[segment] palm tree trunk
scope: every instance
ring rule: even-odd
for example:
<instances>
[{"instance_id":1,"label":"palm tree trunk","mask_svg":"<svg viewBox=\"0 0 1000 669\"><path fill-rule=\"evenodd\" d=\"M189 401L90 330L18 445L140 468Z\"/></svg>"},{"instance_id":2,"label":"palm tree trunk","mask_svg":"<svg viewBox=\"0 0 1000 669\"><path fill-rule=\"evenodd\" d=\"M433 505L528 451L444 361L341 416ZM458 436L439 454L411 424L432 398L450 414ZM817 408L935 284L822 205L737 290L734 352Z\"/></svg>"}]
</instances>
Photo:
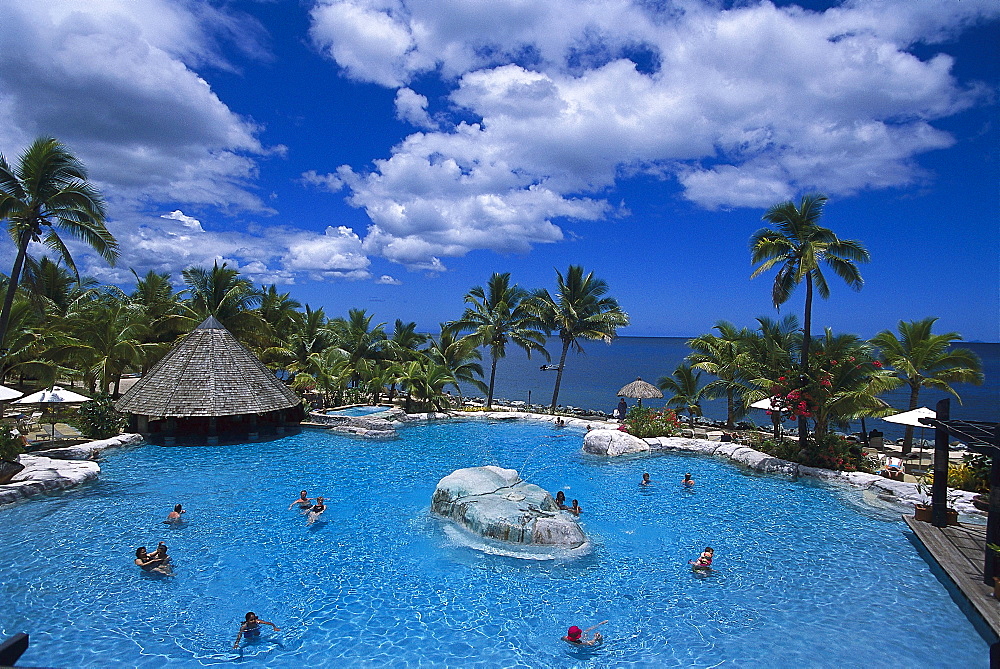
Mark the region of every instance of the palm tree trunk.
<instances>
[{"instance_id":1,"label":"palm tree trunk","mask_svg":"<svg viewBox=\"0 0 1000 669\"><path fill-rule=\"evenodd\" d=\"M808 379L808 358L811 336L811 312L813 292L812 272L807 272L806 277L806 291L801 359L801 372L800 381L804 387ZM808 444L808 426L807 419L803 416L799 416L798 423L800 451L806 451Z\"/></svg>"},{"instance_id":2,"label":"palm tree trunk","mask_svg":"<svg viewBox=\"0 0 1000 669\"><path fill-rule=\"evenodd\" d=\"M727 420L726 425L727 429L733 429L735 426L734 411L735 413L734 400L734 390L730 387L727 391Z\"/></svg>"},{"instance_id":3,"label":"palm tree trunk","mask_svg":"<svg viewBox=\"0 0 1000 669\"><path fill-rule=\"evenodd\" d=\"M487 408L492 408L492 404L496 369L498 359L495 355L491 354L491 371L487 402Z\"/></svg>"},{"instance_id":4,"label":"palm tree trunk","mask_svg":"<svg viewBox=\"0 0 1000 669\"><path fill-rule=\"evenodd\" d=\"M905 455L911 453L914 433L914 426L906 426L904 437L904 441L901 452ZM910 397L909 410L913 410L917 408L918 404L918 399L920 388L919 382L915 383L910 383Z\"/></svg>"},{"instance_id":5,"label":"palm tree trunk","mask_svg":"<svg viewBox=\"0 0 1000 669\"><path fill-rule=\"evenodd\" d=\"M570 345L570 341L563 340L563 345L556 378L550 409L550 413L554 413L557 405L557 401L560 388L564 365Z\"/></svg>"},{"instance_id":6,"label":"palm tree trunk","mask_svg":"<svg viewBox=\"0 0 1000 669\"><path fill-rule=\"evenodd\" d=\"M13 268L10 276L4 301L0 315L0 370L5 366L6 354L5 340L13 302L26 255L26 249L31 237L31 229L27 228L21 232L18 242L18 250Z\"/></svg>"}]
</instances>

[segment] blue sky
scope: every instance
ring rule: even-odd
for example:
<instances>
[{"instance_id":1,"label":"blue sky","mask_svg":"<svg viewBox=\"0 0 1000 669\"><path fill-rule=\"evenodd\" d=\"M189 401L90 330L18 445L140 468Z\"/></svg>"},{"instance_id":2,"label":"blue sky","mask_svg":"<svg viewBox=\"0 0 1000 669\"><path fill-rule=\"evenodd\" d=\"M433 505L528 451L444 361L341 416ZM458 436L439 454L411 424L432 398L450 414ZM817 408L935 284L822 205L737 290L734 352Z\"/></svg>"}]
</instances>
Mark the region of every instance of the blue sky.
<instances>
[{"instance_id":1,"label":"blue sky","mask_svg":"<svg viewBox=\"0 0 1000 669\"><path fill-rule=\"evenodd\" d=\"M259 283L272 284L334 317L355 306L373 312L379 321L414 320L425 331L461 314L463 294L496 271L509 271L521 286L553 288L555 271L577 263L604 279L633 319L624 336L695 336L722 319L749 326L758 315L773 316L770 274L751 281L747 242L767 206L817 190L831 196L824 221L842 237L862 240L873 256L859 294L833 280L831 300L815 304L814 325L869 336L902 320L938 316L940 329L960 331L969 340L1000 341L1000 241L996 118L1000 5L987 0L880 0L794 4L600 0L335 0L200 2L154 0L10 1L0 6L6 46L0 54L0 152L12 159L37 135L56 135L86 162L110 203L110 227L124 247L119 266L111 269L79 247L75 256L89 275L128 287L132 275L225 261ZM800 314L803 294L797 293L781 312ZM9 266L14 247L0 247L0 261Z\"/></svg>"}]
</instances>

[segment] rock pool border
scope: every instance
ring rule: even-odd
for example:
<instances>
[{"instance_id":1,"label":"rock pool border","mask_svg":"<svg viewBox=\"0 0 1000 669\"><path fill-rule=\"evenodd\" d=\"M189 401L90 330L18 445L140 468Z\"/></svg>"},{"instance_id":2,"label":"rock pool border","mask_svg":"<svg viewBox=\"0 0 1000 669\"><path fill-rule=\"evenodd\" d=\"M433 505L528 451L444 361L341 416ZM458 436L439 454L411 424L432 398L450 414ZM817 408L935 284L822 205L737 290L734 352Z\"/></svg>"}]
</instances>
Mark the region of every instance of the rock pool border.
<instances>
[{"instance_id":1,"label":"rock pool border","mask_svg":"<svg viewBox=\"0 0 1000 669\"><path fill-rule=\"evenodd\" d=\"M10 483L0 486L0 508L42 493L69 488L97 478L100 472L100 466L93 460L107 449L118 448L135 445L144 442L140 434L124 434L107 439L97 440L74 446L44 450L20 455L17 460L26 468L18 473Z\"/></svg>"}]
</instances>

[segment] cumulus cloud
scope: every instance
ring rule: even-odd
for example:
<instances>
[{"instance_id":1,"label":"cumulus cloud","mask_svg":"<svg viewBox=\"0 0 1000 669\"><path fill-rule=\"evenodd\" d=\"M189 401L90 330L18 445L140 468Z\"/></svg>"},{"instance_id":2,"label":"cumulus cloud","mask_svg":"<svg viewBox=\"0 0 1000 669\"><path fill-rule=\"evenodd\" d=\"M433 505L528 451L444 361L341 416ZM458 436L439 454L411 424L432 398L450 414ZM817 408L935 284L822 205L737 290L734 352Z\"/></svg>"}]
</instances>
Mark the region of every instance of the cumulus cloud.
<instances>
[{"instance_id":1,"label":"cumulus cloud","mask_svg":"<svg viewBox=\"0 0 1000 669\"><path fill-rule=\"evenodd\" d=\"M412 134L366 172L347 166L313 179L339 188L347 185L351 204L364 208L373 223L363 241L365 251L417 269L477 249L525 251L535 244L562 240L566 221L596 220L615 212L601 197L623 178L642 172L679 181L685 197L706 208L767 206L810 189L843 196L867 189L907 186L929 178L916 161L921 154L950 146L955 139L932 124L982 100L982 86L955 80L949 54L917 57L910 47L945 40L978 21L1000 17L1000 6L985 0L912 2L904 0L854 1L820 12L762 2L722 9L714 2L635 3L628 0L552 0L546 3L494 0L487 5L463 0L317 0L311 15L313 41L350 77L397 89L396 114L420 126L429 104L418 83L431 72L441 75L453 113L451 122L437 114L438 128Z\"/></svg>"},{"instance_id":2,"label":"cumulus cloud","mask_svg":"<svg viewBox=\"0 0 1000 669\"><path fill-rule=\"evenodd\" d=\"M223 42L253 56L266 57L260 26L246 17L216 9L205 3L178 3L165 0L93 0L84 4L71 0L13 0L0 4L0 25L4 25L4 47L0 52L0 146L7 150L26 145L33 137L44 134L59 137L87 164L92 177L114 202L136 203L171 201L252 210L266 209L251 187L256 174L256 157L270 152L257 140L258 126L230 110L192 68L199 66L231 68L221 54Z\"/></svg>"},{"instance_id":3,"label":"cumulus cloud","mask_svg":"<svg viewBox=\"0 0 1000 669\"><path fill-rule=\"evenodd\" d=\"M427 109L429 102L427 97L419 94L408 88L402 88L397 91L395 102L397 118L422 128L436 129L437 125L428 114Z\"/></svg>"},{"instance_id":4,"label":"cumulus cloud","mask_svg":"<svg viewBox=\"0 0 1000 669\"><path fill-rule=\"evenodd\" d=\"M402 285L402 281L399 280L389 275L382 275L377 279L375 281L376 284L385 285Z\"/></svg>"},{"instance_id":5,"label":"cumulus cloud","mask_svg":"<svg viewBox=\"0 0 1000 669\"><path fill-rule=\"evenodd\" d=\"M161 218L166 219L179 221L184 226L200 232L204 232L200 222L198 219L186 215L180 210L176 210L167 214L161 215Z\"/></svg>"}]
</instances>

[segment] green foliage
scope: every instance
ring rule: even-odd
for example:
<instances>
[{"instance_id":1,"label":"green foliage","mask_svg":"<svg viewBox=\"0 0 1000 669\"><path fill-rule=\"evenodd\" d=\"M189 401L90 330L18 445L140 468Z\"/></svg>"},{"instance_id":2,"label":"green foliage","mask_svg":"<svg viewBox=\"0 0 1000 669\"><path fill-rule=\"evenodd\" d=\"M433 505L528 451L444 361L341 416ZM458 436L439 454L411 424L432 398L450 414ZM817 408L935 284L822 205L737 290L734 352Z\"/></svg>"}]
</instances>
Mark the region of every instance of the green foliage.
<instances>
[{"instance_id":1,"label":"green foliage","mask_svg":"<svg viewBox=\"0 0 1000 669\"><path fill-rule=\"evenodd\" d=\"M640 438L647 438L676 435L680 427L680 422L673 410L667 409L659 410L647 407L633 406L628 412L622 426L626 432Z\"/></svg>"},{"instance_id":2,"label":"green foliage","mask_svg":"<svg viewBox=\"0 0 1000 669\"><path fill-rule=\"evenodd\" d=\"M774 457L809 466L848 472L858 471L872 473L878 466L877 459L865 455L860 448L837 435L827 434L816 439L810 438L807 449L803 452L798 441L782 440L777 442L767 439L755 448Z\"/></svg>"},{"instance_id":3,"label":"green foliage","mask_svg":"<svg viewBox=\"0 0 1000 669\"><path fill-rule=\"evenodd\" d=\"M0 460L4 460L10 462L14 462L19 454L24 452L20 436L13 434L9 426L5 424L0 424Z\"/></svg>"},{"instance_id":4,"label":"green foliage","mask_svg":"<svg viewBox=\"0 0 1000 669\"><path fill-rule=\"evenodd\" d=\"M107 394L102 394L83 404L78 410L78 426L85 437L96 439L104 439L120 434L127 421L126 415L114 409L114 400Z\"/></svg>"},{"instance_id":5,"label":"green foliage","mask_svg":"<svg viewBox=\"0 0 1000 669\"><path fill-rule=\"evenodd\" d=\"M967 455L962 463L949 463L948 474L948 487L955 489L986 494L990 490L989 477L990 464L987 455L977 455L971 456Z\"/></svg>"}]
</instances>

